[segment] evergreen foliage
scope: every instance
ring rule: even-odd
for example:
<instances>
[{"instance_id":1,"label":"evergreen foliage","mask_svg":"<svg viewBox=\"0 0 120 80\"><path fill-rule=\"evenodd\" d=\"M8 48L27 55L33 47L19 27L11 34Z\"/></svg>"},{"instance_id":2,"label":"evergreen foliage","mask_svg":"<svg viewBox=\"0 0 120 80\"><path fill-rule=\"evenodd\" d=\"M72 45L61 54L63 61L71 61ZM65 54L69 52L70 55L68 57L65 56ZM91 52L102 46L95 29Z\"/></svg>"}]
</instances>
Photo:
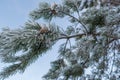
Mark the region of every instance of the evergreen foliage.
<instances>
[{"instance_id":1,"label":"evergreen foliage","mask_svg":"<svg viewBox=\"0 0 120 80\"><path fill-rule=\"evenodd\" d=\"M11 65L7 67L6 66L0 74L0 79L4 79L18 72L24 72L27 66L28 66L41 56L47 52L48 50L52 49L52 46L59 40L64 39L67 41L61 45L58 51L59 55L58 59L52 62L51 63L51 68L43 77L43 79L48 80L84 80L88 79L93 80L104 80L102 79L111 80L119 80L120 78L120 44L120 2L116 0L114 2L107 0L105 1L107 2L103 2L100 0L63 0L63 4L55 4L53 5L45 2L40 4L38 8L30 13L30 17L35 21L28 21L22 28L18 29L12 30L8 28L4 28L2 32L0 34L0 53L1 61L5 63L11 63ZM58 17L62 19L67 16L70 19L68 20L71 24L64 30L59 26L55 23L53 25L52 21L56 17ZM40 31L43 27L44 26L35 20L44 19L47 23L48 21L48 25L46 26L48 31L41 33ZM88 69L92 69L90 74L86 73L87 68ZM20 51L24 52L22 53L24 54L16 54ZM70 40L73 38L75 40ZM74 43L71 42L76 42Z\"/></svg>"}]
</instances>

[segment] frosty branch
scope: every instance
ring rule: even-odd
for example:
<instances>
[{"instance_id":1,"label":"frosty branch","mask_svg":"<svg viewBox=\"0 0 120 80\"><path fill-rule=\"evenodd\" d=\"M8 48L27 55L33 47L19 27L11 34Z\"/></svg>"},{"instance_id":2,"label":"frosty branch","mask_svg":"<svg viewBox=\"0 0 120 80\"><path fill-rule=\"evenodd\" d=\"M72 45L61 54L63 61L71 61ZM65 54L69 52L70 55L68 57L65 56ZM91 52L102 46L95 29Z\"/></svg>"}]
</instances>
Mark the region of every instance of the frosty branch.
<instances>
[{"instance_id":1,"label":"frosty branch","mask_svg":"<svg viewBox=\"0 0 120 80\"><path fill-rule=\"evenodd\" d=\"M86 36L86 33L82 33L83 34L79 33L81 34L68 35L63 36L56 39L57 40L64 39L68 39L78 37ZM120 39L120 37L115 36L107 34L103 34L107 37L112 38L112 42L113 40L117 40ZM94 33L90 34L92 33L87 33L89 35L98 36L102 33L100 33L92 34ZM62 35L63 35L63 34L62 33Z\"/></svg>"}]
</instances>

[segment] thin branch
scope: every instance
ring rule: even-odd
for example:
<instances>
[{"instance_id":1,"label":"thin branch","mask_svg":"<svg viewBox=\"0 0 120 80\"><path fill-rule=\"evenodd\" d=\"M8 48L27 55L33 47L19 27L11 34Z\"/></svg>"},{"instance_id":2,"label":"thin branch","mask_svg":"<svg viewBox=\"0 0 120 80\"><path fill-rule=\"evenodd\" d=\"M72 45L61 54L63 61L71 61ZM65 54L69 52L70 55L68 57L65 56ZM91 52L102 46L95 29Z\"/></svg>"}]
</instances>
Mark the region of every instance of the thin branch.
<instances>
[{"instance_id":1,"label":"thin branch","mask_svg":"<svg viewBox=\"0 0 120 80\"><path fill-rule=\"evenodd\" d=\"M69 40L70 39L67 39L64 47L64 52L65 52L67 44Z\"/></svg>"},{"instance_id":2,"label":"thin branch","mask_svg":"<svg viewBox=\"0 0 120 80\"><path fill-rule=\"evenodd\" d=\"M120 5L120 2L118 1L106 1L106 3L115 4L116 5Z\"/></svg>"},{"instance_id":3,"label":"thin branch","mask_svg":"<svg viewBox=\"0 0 120 80\"><path fill-rule=\"evenodd\" d=\"M77 35L66 36L60 37L55 40L65 39L68 39L78 37L82 37L83 35L87 35L85 34L75 34Z\"/></svg>"},{"instance_id":4,"label":"thin branch","mask_svg":"<svg viewBox=\"0 0 120 80\"><path fill-rule=\"evenodd\" d=\"M117 39L112 38L114 39L112 39L107 42L107 46L108 45Z\"/></svg>"},{"instance_id":5,"label":"thin branch","mask_svg":"<svg viewBox=\"0 0 120 80\"><path fill-rule=\"evenodd\" d=\"M85 67L85 65L88 61L89 63L89 55L84 62L80 64L82 64L82 67Z\"/></svg>"},{"instance_id":6,"label":"thin branch","mask_svg":"<svg viewBox=\"0 0 120 80\"><path fill-rule=\"evenodd\" d=\"M88 31L85 25L86 24L81 23L83 22L81 21L75 17L63 11L59 11L62 12L64 14L69 16L73 18L77 21L82 25L86 32L87 34L88 32Z\"/></svg>"},{"instance_id":7,"label":"thin branch","mask_svg":"<svg viewBox=\"0 0 120 80\"><path fill-rule=\"evenodd\" d=\"M74 3L74 5L77 11L78 17L80 18L79 10L77 5L77 1L75 5Z\"/></svg>"},{"instance_id":8,"label":"thin branch","mask_svg":"<svg viewBox=\"0 0 120 80\"><path fill-rule=\"evenodd\" d=\"M115 36L107 34L105 34L106 36L114 39L115 40L120 39L120 37Z\"/></svg>"},{"instance_id":9,"label":"thin branch","mask_svg":"<svg viewBox=\"0 0 120 80\"><path fill-rule=\"evenodd\" d=\"M87 34L83 33L84 34L79 33L81 34L76 34L72 35L68 36L70 35L63 36L56 39L54 40L67 39L78 37L81 37ZM114 36L107 34L104 35L107 37L115 39L112 41L120 39L120 37ZM102 33L98 33L92 34L94 33L90 34L92 33L87 33L88 35L92 35L96 36L101 34ZM112 42L111 40L109 43Z\"/></svg>"},{"instance_id":10,"label":"thin branch","mask_svg":"<svg viewBox=\"0 0 120 80\"><path fill-rule=\"evenodd\" d=\"M70 39L69 38L70 49L70 51L72 47Z\"/></svg>"},{"instance_id":11,"label":"thin branch","mask_svg":"<svg viewBox=\"0 0 120 80\"><path fill-rule=\"evenodd\" d=\"M115 59L115 52L114 50L113 57L113 62L111 66L110 76L112 74L114 65Z\"/></svg>"}]
</instances>

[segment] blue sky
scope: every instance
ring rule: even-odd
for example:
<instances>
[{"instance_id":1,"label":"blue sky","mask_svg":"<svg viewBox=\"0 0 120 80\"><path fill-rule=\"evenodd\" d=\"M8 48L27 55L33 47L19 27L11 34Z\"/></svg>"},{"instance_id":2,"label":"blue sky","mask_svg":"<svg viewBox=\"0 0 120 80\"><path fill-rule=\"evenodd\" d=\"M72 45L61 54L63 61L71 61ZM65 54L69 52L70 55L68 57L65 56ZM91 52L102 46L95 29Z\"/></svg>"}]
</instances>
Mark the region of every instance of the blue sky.
<instances>
[{"instance_id":1,"label":"blue sky","mask_svg":"<svg viewBox=\"0 0 120 80\"><path fill-rule=\"evenodd\" d=\"M4 0L0 0L0 29L4 27L9 27L13 29L15 28L19 28L19 27L24 25L25 21L26 23L29 18L29 15L30 11L31 11L38 7L39 2L44 1L46 1L46 0ZM56 59L57 57L57 49L58 45L54 45L52 50L48 51L47 54L44 55L38 59L35 63L31 64L31 66L29 66L23 74L21 74L17 73L16 75L9 77L11 78L5 79L8 80L42 80L41 77L47 72L50 67L50 62ZM0 63L0 72L1 70L5 65L4 63ZM49 3L56 1L54 2L59 2L59 0L47 0L47 1L47 2L51 2ZM62 25L64 25L64 21L60 23L58 20L57 24L58 23Z\"/></svg>"}]
</instances>

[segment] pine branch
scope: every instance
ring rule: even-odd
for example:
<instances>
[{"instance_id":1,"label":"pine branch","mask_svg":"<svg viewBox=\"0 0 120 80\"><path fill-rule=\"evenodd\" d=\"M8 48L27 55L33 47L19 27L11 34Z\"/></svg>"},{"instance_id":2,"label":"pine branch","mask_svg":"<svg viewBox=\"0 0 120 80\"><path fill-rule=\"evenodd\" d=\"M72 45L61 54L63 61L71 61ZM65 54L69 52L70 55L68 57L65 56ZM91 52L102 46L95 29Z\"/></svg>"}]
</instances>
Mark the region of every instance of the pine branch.
<instances>
[{"instance_id":1,"label":"pine branch","mask_svg":"<svg viewBox=\"0 0 120 80\"><path fill-rule=\"evenodd\" d=\"M20 66L22 65L19 63L15 64L13 64L3 69L3 70L0 74L0 80L5 80L3 79L10 77L8 76L13 75L22 69L21 68Z\"/></svg>"}]
</instances>

